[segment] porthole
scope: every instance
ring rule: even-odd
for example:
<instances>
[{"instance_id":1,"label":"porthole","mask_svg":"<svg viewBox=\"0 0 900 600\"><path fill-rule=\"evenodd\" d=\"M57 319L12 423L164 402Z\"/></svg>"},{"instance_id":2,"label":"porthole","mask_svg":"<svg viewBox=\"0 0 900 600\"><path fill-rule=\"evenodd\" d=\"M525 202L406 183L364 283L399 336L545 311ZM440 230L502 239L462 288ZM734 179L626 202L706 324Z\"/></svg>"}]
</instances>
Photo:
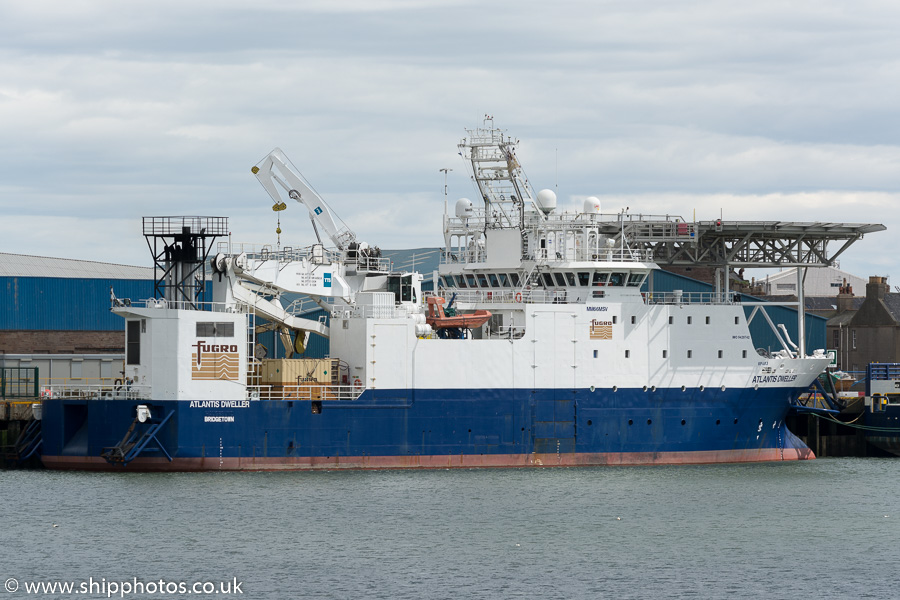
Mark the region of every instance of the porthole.
<instances>
[{"instance_id":1,"label":"porthole","mask_svg":"<svg viewBox=\"0 0 900 600\"><path fill-rule=\"evenodd\" d=\"M726 386L724 385L722 385L720 389L724 392L725 390L726 392Z\"/></svg>"},{"instance_id":2,"label":"porthole","mask_svg":"<svg viewBox=\"0 0 900 600\"><path fill-rule=\"evenodd\" d=\"M720 425L720 421L718 418L716 421L716 425Z\"/></svg>"},{"instance_id":3,"label":"porthole","mask_svg":"<svg viewBox=\"0 0 900 600\"><path fill-rule=\"evenodd\" d=\"M681 424L682 426L686 425L686 420L684 419L681 420Z\"/></svg>"},{"instance_id":4,"label":"porthole","mask_svg":"<svg viewBox=\"0 0 900 600\"><path fill-rule=\"evenodd\" d=\"M699 391L702 392L705 390L705 386L701 385L699 387Z\"/></svg>"},{"instance_id":5,"label":"porthole","mask_svg":"<svg viewBox=\"0 0 900 600\"><path fill-rule=\"evenodd\" d=\"M612 390L613 392L617 392L618 387L614 385L613 387L612 385Z\"/></svg>"},{"instance_id":6,"label":"porthole","mask_svg":"<svg viewBox=\"0 0 900 600\"><path fill-rule=\"evenodd\" d=\"M587 423L587 425L590 425L588 426L592 425L592 420L588 420Z\"/></svg>"},{"instance_id":7,"label":"porthole","mask_svg":"<svg viewBox=\"0 0 900 600\"><path fill-rule=\"evenodd\" d=\"M736 417L733 422L734 422L735 426L738 422L738 420Z\"/></svg>"},{"instance_id":8,"label":"porthole","mask_svg":"<svg viewBox=\"0 0 900 600\"><path fill-rule=\"evenodd\" d=\"M643 389L644 393L645 392L649 389L648 388L645 384L642 389Z\"/></svg>"},{"instance_id":9,"label":"porthole","mask_svg":"<svg viewBox=\"0 0 900 600\"><path fill-rule=\"evenodd\" d=\"M628 420L628 424L629 426L633 425L633 420L631 419Z\"/></svg>"},{"instance_id":10,"label":"porthole","mask_svg":"<svg viewBox=\"0 0 900 600\"><path fill-rule=\"evenodd\" d=\"M654 385L655 386L651 386L650 390L651 392L655 392L656 390L656 386Z\"/></svg>"},{"instance_id":11,"label":"porthole","mask_svg":"<svg viewBox=\"0 0 900 600\"><path fill-rule=\"evenodd\" d=\"M591 385L593 386L590 386L590 391L593 393L595 390L595 386Z\"/></svg>"},{"instance_id":12,"label":"porthole","mask_svg":"<svg viewBox=\"0 0 900 600\"><path fill-rule=\"evenodd\" d=\"M647 419L647 424L650 425L652 424L652 420L651 419Z\"/></svg>"},{"instance_id":13,"label":"porthole","mask_svg":"<svg viewBox=\"0 0 900 600\"><path fill-rule=\"evenodd\" d=\"M681 391L684 392L686 391L686 386L684 385L681 386Z\"/></svg>"},{"instance_id":14,"label":"porthole","mask_svg":"<svg viewBox=\"0 0 900 600\"><path fill-rule=\"evenodd\" d=\"M759 385L757 384L754 385L754 390L758 390L759 389Z\"/></svg>"}]
</instances>

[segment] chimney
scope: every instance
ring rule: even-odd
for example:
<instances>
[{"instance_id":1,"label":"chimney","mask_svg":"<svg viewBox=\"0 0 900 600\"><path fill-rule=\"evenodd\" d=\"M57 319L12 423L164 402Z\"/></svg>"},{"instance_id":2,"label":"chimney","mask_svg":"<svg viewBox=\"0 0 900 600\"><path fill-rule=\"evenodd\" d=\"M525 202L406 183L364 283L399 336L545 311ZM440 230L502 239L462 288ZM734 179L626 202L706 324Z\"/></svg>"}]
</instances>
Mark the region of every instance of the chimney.
<instances>
[{"instance_id":1,"label":"chimney","mask_svg":"<svg viewBox=\"0 0 900 600\"><path fill-rule=\"evenodd\" d=\"M872 299L883 300L889 288L886 282L887 277L870 276L869 281L866 287L866 299Z\"/></svg>"},{"instance_id":2,"label":"chimney","mask_svg":"<svg viewBox=\"0 0 900 600\"><path fill-rule=\"evenodd\" d=\"M853 303L854 295L851 286L847 284L846 278L843 279L843 284L839 289L839 293L837 296L837 312L840 313L853 309Z\"/></svg>"}]
</instances>

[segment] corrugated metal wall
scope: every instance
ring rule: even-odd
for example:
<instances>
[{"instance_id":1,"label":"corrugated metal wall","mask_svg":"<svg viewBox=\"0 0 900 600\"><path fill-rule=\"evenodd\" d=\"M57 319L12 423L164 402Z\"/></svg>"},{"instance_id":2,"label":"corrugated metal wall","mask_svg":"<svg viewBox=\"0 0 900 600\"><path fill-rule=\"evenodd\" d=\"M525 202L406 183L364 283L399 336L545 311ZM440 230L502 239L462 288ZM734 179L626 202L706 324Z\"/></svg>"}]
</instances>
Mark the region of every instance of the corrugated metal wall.
<instances>
[{"instance_id":1,"label":"corrugated metal wall","mask_svg":"<svg viewBox=\"0 0 900 600\"><path fill-rule=\"evenodd\" d=\"M153 296L153 280L91 279L30 277L1 277L0 282L0 330L64 330L113 331L124 330L124 320L110 312L110 287L112 286L117 297L143 300Z\"/></svg>"}]
</instances>

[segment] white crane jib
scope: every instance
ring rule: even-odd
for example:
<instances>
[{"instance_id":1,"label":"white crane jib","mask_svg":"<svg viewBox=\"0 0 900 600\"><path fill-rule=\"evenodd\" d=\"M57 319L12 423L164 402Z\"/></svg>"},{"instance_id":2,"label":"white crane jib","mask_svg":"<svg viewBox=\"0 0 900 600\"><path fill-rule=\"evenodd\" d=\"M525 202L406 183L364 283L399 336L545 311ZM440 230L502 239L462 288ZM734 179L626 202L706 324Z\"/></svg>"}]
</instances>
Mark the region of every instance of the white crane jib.
<instances>
[{"instance_id":1,"label":"white crane jib","mask_svg":"<svg viewBox=\"0 0 900 600\"><path fill-rule=\"evenodd\" d=\"M261 161L251 169L278 207L284 208L285 196L302 204L308 209L315 233L321 244L317 225L322 227L326 234L340 251L346 251L356 240L355 234L342 222L339 226L332 212L320 195L315 191L286 156L280 148L275 148Z\"/></svg>"}]
</instances>

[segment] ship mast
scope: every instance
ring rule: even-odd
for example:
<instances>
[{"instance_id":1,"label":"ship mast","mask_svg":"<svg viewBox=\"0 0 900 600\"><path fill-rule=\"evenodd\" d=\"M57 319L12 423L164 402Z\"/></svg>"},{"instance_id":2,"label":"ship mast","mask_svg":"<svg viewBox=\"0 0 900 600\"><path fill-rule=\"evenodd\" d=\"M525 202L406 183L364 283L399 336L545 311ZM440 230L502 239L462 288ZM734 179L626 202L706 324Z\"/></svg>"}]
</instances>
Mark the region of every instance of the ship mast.
<instances>
[{"instance_id":1,"label":"ship mast","mask_svg":"<svg viewBox=\"0 0 900 600\"><path fill-rule=\"evenodd\" d=\"M534 197L533 190L525 175L523 170L516 157L515 150L518 141L508 137L504 131L493 127L493 116L485 115L483 128L467 129L468 136L459 144L460 154L471 163L473 180L476 184L485 204L485 230L494 229L519 228L524 235L526 206L534 207ZM544 216L540 211L534 211L537 215Z\"/></svg>"}]
</instances>

